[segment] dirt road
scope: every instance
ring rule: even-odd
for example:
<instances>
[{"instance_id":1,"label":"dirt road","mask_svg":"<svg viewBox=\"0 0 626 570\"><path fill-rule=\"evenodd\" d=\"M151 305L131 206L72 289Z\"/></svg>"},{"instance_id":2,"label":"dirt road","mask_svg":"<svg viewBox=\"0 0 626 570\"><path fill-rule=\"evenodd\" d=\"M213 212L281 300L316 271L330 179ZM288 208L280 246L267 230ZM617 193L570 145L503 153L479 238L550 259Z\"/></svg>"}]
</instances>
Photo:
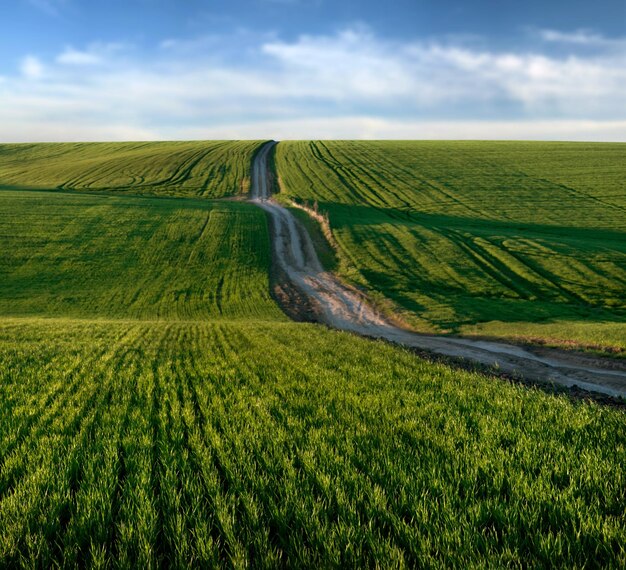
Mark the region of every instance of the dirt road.
<instances>
[{"instance_id":1,"label":"dirt road","mask_svg":"<svg viewBox=\"0 0 626 570\"><path fill-rule=\"evenodd\" d=\"M607 395L626 397L626 364L612 363L612 369L605 368L601 359L555 350L542 349L540 354L521 347L504 343L464 338L418 334L398 327L374 309L360 293L342 282L333 274L323 269L307 231L287 209L271 199L270 182L267 159L275 143L268 143L258 152L253 165L251 192L251 201L265 210L271 218L273 251L276 262L288 280L303 293L314 308L320 321L330 326L371 337L382 338L403 345L450 357L461 358L491 366L497 366L501 371L535 381L554 383L569 387L576 386L582 389Z\"/></svg>"}]
</instances>

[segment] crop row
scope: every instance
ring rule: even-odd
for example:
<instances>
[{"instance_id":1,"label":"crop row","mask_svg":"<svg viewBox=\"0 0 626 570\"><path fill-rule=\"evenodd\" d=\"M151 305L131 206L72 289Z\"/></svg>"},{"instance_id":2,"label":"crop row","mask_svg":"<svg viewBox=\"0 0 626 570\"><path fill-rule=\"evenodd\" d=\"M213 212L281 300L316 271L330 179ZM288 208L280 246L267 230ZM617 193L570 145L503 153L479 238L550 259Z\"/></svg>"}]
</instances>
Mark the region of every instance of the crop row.
<instances>
[{"instance_id":1,"label":"crop row","mask_svg":"<svg viewBox=\"0 0 626 570\"><path fill-rule=\"evenodd\" d=\"M95 190L136 194L147 194L189 196L200 196L214 198L248 192L249 183L249 168L253 154L260 147L261 141L204 141L198 142L103 143L77 143L0 145L0 184L5 187L80 190Z\"/></svg>"},{"instance_id":2,"label":"crop row","mask_svg":"<svg viewBox=\"0 0 626 570\"><path fill-rule=\"evenodd\" d=\"M1 566L190 566L369 566L381 561L398 566L544 565L583 566L626 564L625 488L626 430L621 412L559 398L425 361L403 350L310 325L287 323L233 323L209 324L70 321L6 318L0 329L0 558Z\"/></svg>"},{"instance_id":3,"label":"crop row","mask_svg":"<svg viewBox=\"0 0 626 570\"><path fill-rule=\"evenodd\" d=\"M81 194L22 191L1 191L0 197L0 314L115 318L176 319L255 317L283 318L269 294L269 241L265 216L256 207L243 203L185 199L161 199L146 197L109 197Z\"/></svg>"},{"instance_id":4,"label":"crop row","mask_svg":"<svg viewBox=\"0 0 626 570\"><path fill-rule=\"evenodd\" d=\"M611 331L626 322L626 243L623 226L626 204L623 187L626 146L526 143L328 142L281 142L276 149L276 163L284 198L317 203L320 210L327 214L340 255L339 272L378 298L390 299L408 322L425 330L502 334L504 328L511 333L515 323L526 323L529 335L542 336L541 323L550 324L550 333L559 338L558 322L580 340L626 349L624 342Z\"/></svg>"}]
</instances>

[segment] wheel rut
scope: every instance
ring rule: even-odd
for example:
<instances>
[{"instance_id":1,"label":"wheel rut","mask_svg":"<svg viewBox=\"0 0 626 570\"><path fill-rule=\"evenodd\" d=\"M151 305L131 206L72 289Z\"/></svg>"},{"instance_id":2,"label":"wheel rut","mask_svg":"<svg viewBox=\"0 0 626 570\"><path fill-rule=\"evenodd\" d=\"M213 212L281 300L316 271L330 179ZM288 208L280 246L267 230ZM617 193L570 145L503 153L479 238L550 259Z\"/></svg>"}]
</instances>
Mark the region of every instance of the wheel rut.
<instances>
[{"instance_id":1,"label":"wheel rut","mask_svg":"<svg viewBox=\"0 0 626 570\"><path fill-rule=\"evenodd\" d=\"M332 273L323 269L307 231L291 212L272 199L270 177L268 169L268 157L277 142L269 142L260 149L253 162L250 201L266 211L271 221L271 239L274 256L282 274L316 308L319 321L331 327L356 333L368 337L384 339L408 347L447 357L462 359L494 368L509 375L540 383L556 384L570 388L576 387L583 390L612 397L626 397L626 366L618 362L605 363L600 359L563 351L544 349L538 351L502 342L416 333L397 326L373 307L362 293L344 283Z\"/></svg>"}]
</instances>

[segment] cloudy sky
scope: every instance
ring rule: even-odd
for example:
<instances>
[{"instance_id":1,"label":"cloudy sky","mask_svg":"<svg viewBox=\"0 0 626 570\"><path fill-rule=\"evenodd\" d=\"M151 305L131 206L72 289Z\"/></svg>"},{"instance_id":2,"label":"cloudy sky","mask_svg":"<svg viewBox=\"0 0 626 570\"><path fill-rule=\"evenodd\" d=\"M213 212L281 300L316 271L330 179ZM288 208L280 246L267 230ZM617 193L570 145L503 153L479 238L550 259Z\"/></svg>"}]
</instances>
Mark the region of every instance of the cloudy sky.
<instances>
[{"instance_id":1,"label":"cloudy sky","mask_svg":"<svg viewBox=\"0 0 626 570\"><path fill-rule=\"evenodd\" d=\"M626 141L626 0L293 0L13 0L0 3L0 141L127 140L237 138L436 138L606 140Z\"/></svg>"}]
</instances>

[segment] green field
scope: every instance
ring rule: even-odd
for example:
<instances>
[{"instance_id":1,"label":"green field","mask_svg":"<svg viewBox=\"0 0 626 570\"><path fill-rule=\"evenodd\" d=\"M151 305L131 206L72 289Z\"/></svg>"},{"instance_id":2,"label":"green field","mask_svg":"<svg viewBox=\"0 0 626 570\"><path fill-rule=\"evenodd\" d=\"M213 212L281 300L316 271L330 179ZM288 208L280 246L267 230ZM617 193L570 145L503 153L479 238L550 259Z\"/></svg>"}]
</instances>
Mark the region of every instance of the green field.
<instances>
[{"instance_id":1,"label":"green field","mask_svg":"<svg viewBox=\"0 0 626 570\"><path fill-rule=\"evenodd\" d=\"M421 330L514 336L567 344L567 340L626 351L626 144L455 142L341 142L281 142L276 149L276 168L282 183L282 198L318 203L320 211L327 213L339 250L339 271L345 278L369 291L384 307L387 299L409 324Z\"/></svg>"},{"instance_id":2,"label":"green field","mask_svg":"<svg viewBox=\"0 0 626 570\"><path fill-rule=\"evenodd\" d=\"M190 198L120 195L3 189L0 195L0 567L412 567L623 567L626 563L626 423L623 410L570 399L429 361L403 349L316 325L289 322L269 296L269 233L264 213L248 203ZM185 194L185 189L164 187L164 194ZM179 168L174 154L168 171Z\"/></svg>"},{"instance_id":3,"label":"green field","mask_svg":"<svg viewBox=\"0 0 626 570\"><path fill-rule=\"evenodd\" d=\"M242 202L168 198L118 197L64 193L0 190L0 314L16 316L39 315L81 318L200 319L220 317L237 318L264 317L278 318L282 314L270 298L268 271L270 258L265 216L258 208Z\"/></svg>"},{"instance_id":4,"label":"green field","mask_svg":"<svg viewBox=\"0 0 626 570\"><path fill-rule=\"evenodd\" d=\"M0 529L1 565L47 566L52 563L136 566L172 565L341 566L505 566L623 566L626 562L625 480L626 426L623 412L570 401L440 365L430 364L402 350L308 324L243 322L162 323L5 319L0 329Z\"/></svg>"},{"instance_id":5,"label":"green field","mask_svg":"<svg viewBox=\"0 0 626 570\"><path fill-rule=\"evenodd\" d=\"M199 141L194 142L14 144L0 144L0 188L22 189L26 188L80 190L183 196L198 196L214 198L245 193L249 191L249 168L251 159L262 141Z\"/></svg>"}]
</instances>

